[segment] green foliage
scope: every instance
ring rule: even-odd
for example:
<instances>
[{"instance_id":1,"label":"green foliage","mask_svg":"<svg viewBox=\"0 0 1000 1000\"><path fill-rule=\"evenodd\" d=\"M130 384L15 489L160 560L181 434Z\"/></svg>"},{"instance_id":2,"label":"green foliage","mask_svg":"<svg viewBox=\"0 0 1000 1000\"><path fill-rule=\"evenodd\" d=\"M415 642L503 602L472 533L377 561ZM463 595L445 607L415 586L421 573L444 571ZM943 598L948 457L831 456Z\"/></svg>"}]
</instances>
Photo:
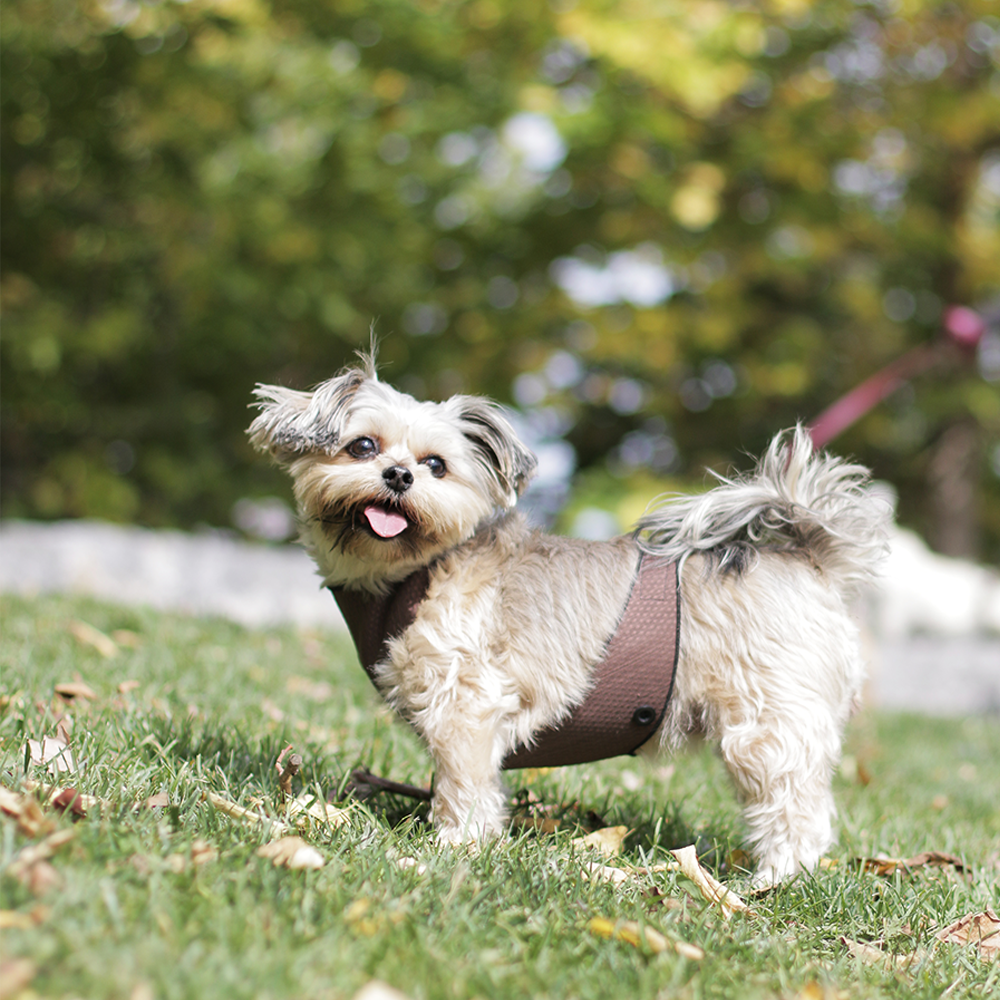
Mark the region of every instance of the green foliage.
<instances>
[{"instance_id":1,"label":"green foliage","mask_svg":"<svg viewBox=\"0 0 1000 1000\"><path fill-rule=\"evenodd\" d=\"M996 991L999 970L965 947L934 945L934 931L968 913L997 906L996 847L1000 835L998 726L991 719L946 720L867 714L854 721L836 790L842 830L834 867L752 900L758 917L724 920L686 881L670 871L635 876L618 886L587 878L584 865L595 860L570 843L590 810L633 830L614 865L657 865L669 849L692 843L730 889L745 893L747 882L728 855L744 838L739 812L721 763L707 748L680 755L667 766L647 769L629 758L538 774L517 773L544 803L563 806L563 827L554 834L521 834L469 854L439 847L421 816L389 800L349 806L351 819L337 830L314 826L303 834L327 862L319 871L282 870L256 853L269 831L236 821L210 807L204 792L223 794L245 805L278 802L276 757L290 741L304 761L292 791L334 792L357 763L398 780L427 784L428 759L402 723L389 718L342 637L288 630L251 632L220 621L183 618L65 598L4 599L0 668L6 693L0 712L0 781L14 791L23 779L52 780L42 767L25 768L24 741L54 735L59 718L81 769L58 779L102 800L78 820L45 809L56 831L74 834L50 859L48 881L17 880L10 869L45 837L24 832L7 812L0 815L5 977L19 959L33 964L29 990L46 997L307 998L346 1000L374 976L418 999L627 996L932 998L989 996ZM700 961L596 936L587 927L593 917L636 921L705 951ZM856 855L907 857L930 848L962 856L969 878L934 868L880 879L850 864ZM891 955L924 954L907 970L860 963L847 952L841 938L878 943ZM109 660L73 639L67 623L81 618L119 639L119 653ZM52 692L76 673L95 694L67 705ZM143 806L155 794L168 805Z\"/></svg>"},{"instance_id":2,"label":"green foliage","mask_svg":"<svg viewBox=\"0 0 1000 1000\"><path fill-rule=\"evenodd\" d=\"M332 374L378 327L386 376L430 397L465 389L510 400L516 375L536 377L526 399L573 442L582 468L602 467L629 432L670 438L675 474L734 461L795 420L807 418L907 348L936 335L944 305L981 304L998 293L997 158L1000 154L1000 27L987 0L895 4L785 0L742 6L714 2L461 3L444 0L322 3L318 0L71 3L67 0L11 0L3 10L2 103L3 499L9 515L97 516L155 524L228 523L235 498L285 490L242 440L251 388L257 380L306 386ZM967 363L957 361L922 378L836 442L900 487L902 516L920 525L942 516L933 503L935 454L947 428L966 421L975 429L969 509L951 513L982 522L987 555L1000 546L1000 481L990 468L1000 426L1000 393ZM674 294L594 292L620 250L669 272ZM529 129L555 126L562 141L540 161L511 130L511 121ZM589 306L565 294L566 260L589 266ZM566 353L580 366L571 378L544 375Z\"/></svg>"}]
</instances>

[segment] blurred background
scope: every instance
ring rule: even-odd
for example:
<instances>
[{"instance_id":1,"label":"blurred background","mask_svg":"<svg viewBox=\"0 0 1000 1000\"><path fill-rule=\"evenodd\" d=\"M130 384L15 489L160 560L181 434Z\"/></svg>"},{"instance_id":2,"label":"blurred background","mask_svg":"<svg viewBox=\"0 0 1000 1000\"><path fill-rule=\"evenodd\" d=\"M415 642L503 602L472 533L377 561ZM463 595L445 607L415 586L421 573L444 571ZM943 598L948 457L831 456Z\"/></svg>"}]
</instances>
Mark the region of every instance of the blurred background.
<instances>
[{"instance_id":1,"label":"blurred background","mask_svg":"<svg viewBox=\"0 0 1000 1000\"><path fill-rule=\"evenodd\" d=\"M379 333L383 378L425 399L462 391L488 394L515 408L521 430L543 460L531 501L535 517L562 530L599 538L626 528L656 492L704 484L704 468L745 467L775 431L809 418L914 346L940 338L945 309L972 307L987 323L976 350L948 352L832 442L897 489L899 518L943 554L1000 562L1000 18L993 0L733 0L188 0L6 0L2 14L2 425L2 501L5 518L110 520L154 527L218 526L277 542L292 534L287 481L249 449L244 434L256 381L306 388L332 374Z\"/></svg>"}]
</instances>

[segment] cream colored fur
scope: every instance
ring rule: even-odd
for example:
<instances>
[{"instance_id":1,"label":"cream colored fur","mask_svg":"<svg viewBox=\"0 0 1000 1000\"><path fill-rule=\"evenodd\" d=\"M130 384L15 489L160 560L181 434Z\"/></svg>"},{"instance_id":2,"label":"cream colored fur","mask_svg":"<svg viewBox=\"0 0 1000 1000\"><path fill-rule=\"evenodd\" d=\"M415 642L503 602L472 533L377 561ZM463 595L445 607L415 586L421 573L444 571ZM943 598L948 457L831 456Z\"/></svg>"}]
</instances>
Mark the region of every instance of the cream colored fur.
<instances>
[{"instance_id":1,"label":"cream colored fur","mask_svg":"<svg viewBox=\"0 0 1000 1000\"><path fill-rule=\"evenodd\" d=\"M859 698L864 670L847 604L852 588L871 575L882 553L889 512L866 492L866 471L828 456L815 456L804 430L777 437L753 476L723 481L707 495L669 499L640 522L635 535L603 543L560 538L530 529L512 508L535 463L497 407L474 396L424 404L379 382L370 359L351 369L307 394L266 385L258 388L261 412L248 431L255 446L272 454L292 474L304 539L326 584L379 593L424 565L430 570L430 586L412 625L390 643L386 660L377 666L378 685L388 701L421 734L437 766L432 818L444 842L472 841L503 833L508 821L501 766L509 751L561 720L582 701L631 590L639 549L680 560L682 621L674 693L661 728L642 753L673 749L695 728L717 742L741 799L759 865L756 879L766 885L811 868L831 842L834 807L830 787L845 721Z\"/></svg>"}]
</instances>

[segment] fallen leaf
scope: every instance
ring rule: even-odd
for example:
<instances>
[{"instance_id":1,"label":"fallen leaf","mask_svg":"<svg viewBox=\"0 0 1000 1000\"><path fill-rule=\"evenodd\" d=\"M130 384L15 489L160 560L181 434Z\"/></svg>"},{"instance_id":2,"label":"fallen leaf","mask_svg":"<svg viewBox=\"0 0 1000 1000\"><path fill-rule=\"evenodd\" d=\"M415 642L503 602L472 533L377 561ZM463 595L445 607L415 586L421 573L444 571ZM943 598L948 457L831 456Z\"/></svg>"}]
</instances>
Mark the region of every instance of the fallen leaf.
<instances>
[{"instance_id":1,"label":"fallen leaf","mask_svg":"<svg viewBox=\"0 0 1000 1000\"><path fill-rule=\"evenodd\" d=\"M658 954L671 948L683 957L698 960L704 957L704 950L684 942L674 942L652 927L640 925L637 921L612 921L603 917L593 917L588 924L588 929L593 933L603 938L624 940L636 947L646 946L654 953Z\"/></svg>"},{"instance_id":2,"label":"fallen leaf","mask_svg":"<svg viewBox=\"0 0 1000 1000\"><path fill-rule=\"evenodd\" d=\"M50 798L50 803L53 807L62 812L70 812L75 818L84 818L89 811L99 805L99 800L92 796L84 795L74 788L57 788Z\"/></svg>"},{"instance_id":3,"label":"fallen leaf","mask_svg":"<svg viewBox=\"0 0 1000 1000\"><path fill-rule=\"evenodd\" d=\"M842 936L840 939L851 955L866 965L877 965L887 969L906 969L924 957L924 952L913 952L895 955L884 951L879 947L868 943L854 941Z\"/></svg>"},{"instance_id":4,"label":"fallen leaf","mask_svg":"<svg viewBox=\"0 0 1000 1000\"><path fill-rule=\"evenodd\" d=\"M695 845L688 846L671 852L677 862L677 869L688 878L695 883L706 900L719 904L724 919L728 920L734 912L744 912L751 916L756 916L755 912L736 894L720 883L698 863Z\"/></svg>"},{"instance_id":5,"label":"fallen leaf","mask_svg":"<svg viewBox=\"0 0 1000 1000\"><path fill-rule=\"evenodd\" d=\"M549 834L557 832L561 827L561 820L550 817L542 816L514 816L514 823L520 828L538 833Z\"/></svg>"},{"instance_id":6,"label":"fallen leaf","mask_svg":"<svg viewBox=\"0 0 1000 1000\"><path fill-rule=\"evenodd\" d=\"M872 858L864 857L856 858L854 863L863 870L882 876L888 876L900 871L906 874L924 867L952 867L960 874L966 874L966 869L962 860L956 856L941 852L927 851L906 859L899 859L877 856Z\"/></svg>"},{"instance_id":7,"label":"fallen leaf","mask_svg":"<svg viewBox=\"0 0 1000 1000\"><path fill-rule=\"evenodd\" d=\"M223 796L210 792L205 792L204 797L214 808L236 820L249 824L261 824L269 826L273 833L283 833L289 829L287 824L280 820L268 816L260 809L255 811L239 805Z\"/></svg>"},{"instance_id":8,"label":"fallen leaf","mask_svg":"<svg viewBox=\"0 0 1000 1000\"><path fill-rule=\"evenodd\" d=\"M35 927L36 923L29 914L18 911L6 910L0 911L0 930L15 929L29 929Z\"/></svg>"},{"instance_id":9,"label":"fallen leaf","mask_svg":"<svg viewBox=\"0 0 1000 1000\"><path fill-rule=\"evenodd\" d=\"M18 829L26 836L33 838L49 833L54 828L55 824L43 811L36 799L32 796L14 792L0 785L0 811L17 821Z\"/></svg>"},{"instance_id":10,"label":"fallen leaf","mask_svg":"<svg viewBox=\"0 0 1000 1000\"><path fill-rule=\"evenodd\" d=\"M142 642L141 638L135 631L124 629L118 629L111 632L111 639L119 646L134 649L138 648Z\"/></svg>"},{"instance_id":11,"label":"fallen leaf","mask_svg":"<svg viewBox=\"0 0 1000 1000\"><path fill-rule=\"evenodd\" d=\"M682 941L673 941L674 950L682 957L692 960L699 961L703 959L705 955L704 950L698 946Z\"/></svg>"},{"instance_id":12,"label":"fallen leaf","mask_svg":"<svg viewBox=\"0 0 1000 1000\"><path fill-rule=\"evenodd\" d=\"M986 910L964 916L948 927L936 933L936 938L943 942L964 945L975 945L981 958L989 962L995 961L1000 953L1000 918L989 906Z\"/></svg>"},{"instance_id":13,"label":"fallen leaf","mask_svg":"<svg viewBox=\"0 0 1000 1000\"><path fill-rule=\"evenodd\" d=\"M319 869L325 867L325 860L317 849L297 836L286 836L262 846L256 853L261 857L271 859L275 867L283 867L294 870L311 869Z\"/></svg>"},{"instance_id":14,"label":"fallen leaf","mask_svg":"<svg viewBox=\"0 0 1000 1000\"><path fill-rule=\"evenodd\" d=\"M573 846L579 848L594 848L600 851L605 857L611 857L620 854L622 843L631 831L625 826L616 826L603 828L594 831L581 838L577 838L572 841Z\"/></svg>"},{"instance_id":15,"label":"fallen leaf","mask_svg":"<svg viewBox=\"0 0 1000 1000\"><path fill-rule=\"evenodd\" d=\"M26 958L14 958L0 962L0 997L13 997L25 989L35 977L37 970L35 963Z\"/></svg>"},{"instance_id":16,"label":"fallen leaf","mask_svg":"<svg viewBox=\"0 0 1000 1000\"><path fill-rule=\"evenodd\" d=\"M191 862L196 867L212 862L218 859L218 851L207 841L201 839L197 839L192 842L191 849Z\"/></svg>"},{"instance_id":17,"label":"fallen leaf","mask_svg":"<svg viewBox=\"0 0 1000 1000\"><path fill-rule=\"evenodd\" d=\"M39 860L22 871L18 876L18 880L35 896L42 896L62 885L62 878L57 869L47 860Z\"/></svg>"},{"instance_id":18,"label":"fallen leaf","mask_svg":"<svg viewBox=\"0 0 1000 1000\"><path fill-rule=\"evenodd\" d=\"M355 994L352 1000L409 1000L409 996L380 980L371 980Z\"/></svg>"},{"instance_id":19,"label":"fallen leaf","mask_svg":"<svg viewBox=\"0 0 1000 1000\"><path fill-rule=\"evenodd\" d=\"M165 792L160 792L149 797L145 800L144 807L150 809L167 807L170 805L169 794Z\"/></svg>"},{"instance_id":20,"label":"fallen leaf","mask_svg":"<svg viewBox=\"0 0 1000 1000\"><path fill-rule=\"evenodd\" d=\"M287 815L289 819L295 819L296 826L301 828L308 826L311 820L337 829L349 820L350 810L337 807L325 802L320 802L311 794L304 794L289 802L287 806Z\"/></svg>"},{"instance_id":21,"label":"fallen leaf","mask_svg":"<svg viewBox=\"0 0 1000 1000\"><path fill-rule=\"evenodd\" d=\"M117 691L122 694L126 694L139 688L142 684L137 680L127 680L118 684Z\"/></svg>"},{"instance_id":22,"label":"fallen leaf","mask_svg":"<svg viewBox=\"0 0 1000 1000\"><path fill-rule=\"evenodd\" d=\"M80 644L88 646L94 649L102 656L106 658L113 658L118 653L118 646L110 637L93 626L81 620L72 620L68 625L69 631Z\"/></svg>"},{"instance_id":23,"label":"fallen leaf","mask_svg":"<svg viewBox=\"0 0 1000 1000\"><path fill-rule=\"evenodd\" d=\"M629 880L635 876L632 871L616 867L602 865L596 862L586 862L584 866L584 874L593 880L610 882L614 884L620 884Z\"/></svg>"},{"instance_id":24,"label":"fallen leaf","mask_svg":"<svg viewBox=\"0 0 1000 1000\"><path fill-rule=\"evenodd\" d=\"M96 699L97 695L89 686L81 681L74 682L65 682L56 684L54 688L56 694L67 700L71 700L77 698L89 699L91 700Z\"/></svg>"},{"instance_id":25,"label":"fallen leaf","mask_svg":"<svg viewBox=\"0 0 1000 1000\"><path fill-rule=\"evenodd\" d=\"M48 772L54 774L60 772L74 772L76 768L71 751L67 743L60 739L52 737L44 737L41 741L29 739L27 743L31 765L38 766L45 765Z\"/></svg>"},{"instance_id":26,"label":"fallen leaf","mask_svg":"<svg viewBox=\"0 0 1000 1000\"><path fill-rule=\"evenodd\" d=\"M8 867L7 872L17 879L23 872L34 865L49 858L61 847L72 840L75 836L75 831L71 829L63 829L52 833L36 844L26 846L17 854Z\"/></svg>"}]
</instances>

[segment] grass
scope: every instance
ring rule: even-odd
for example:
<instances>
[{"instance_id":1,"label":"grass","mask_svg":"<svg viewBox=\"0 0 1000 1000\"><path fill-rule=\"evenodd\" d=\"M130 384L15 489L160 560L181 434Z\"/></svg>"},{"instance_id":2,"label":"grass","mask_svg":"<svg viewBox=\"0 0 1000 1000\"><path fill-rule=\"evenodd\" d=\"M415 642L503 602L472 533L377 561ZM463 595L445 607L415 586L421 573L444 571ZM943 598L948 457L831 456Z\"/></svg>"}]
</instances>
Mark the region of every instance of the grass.
<instances>
[{"instance_id":1,"label":"grass","mask_svg":"<svg viewBox=\"0 0 1000 1000\"><path fill-rule=\"evenodd\" d=\"M477 853L438 849L425 823L426 809L387 795L345 806L350 819L336 830L316 823L303 834L327 862L320 870L289 871L256 854L270 831L238 822L209 805L205 791L248 805L279 800L276 758L289 742L304 760L293 790L337 796L358 764L399 781L428 784L430 764L414 737L381 706L341 636L285 630L247 631L233 625L62 598L2 599L0 784L18 791L26 779L51 781L44 768L26 763L26 741L68 732L78 769L57 779L103 801L79 819L48 809L52 827L75 835L49 858L48 879L14 878L8 869L45 835L31 835L5 814L0 829L4 923L2 950L8 977L18 973L24 997L148 1000L152 998L351 998L369 979L383 979L411 998L802 997L983 997L1000 991L1000 962L987 963L970 947L935 945L934 930L1000 901L1000 727L994 719L943 720L866 712L853 723L836 789L842 819L834 866L751 900L758 916L725 919L678 874L638 874L619 885L587 879L574 837L599 823L633 829L614 865L655 866L673 848L695 842L703 862L737 893L749 886L738 864L745 830L721 765L709 749L699 749L650 770L629 759L509 777L561 819L555 833L520 832ZM858 870L851 858L880 852L902 858L930 849L959 854L969 876L938 868L885 878ZM592 933L592 918L636 922L704 950L700 960ZM921 957L905 969L865 963L847 951L843 938ZM71 633L79 619L118 639L118 652L108 659ZM54 695L54 686L79 678L96 694L67 703ZM169 805L148 809L146 799L165 793Z\"/></svg>"}]
</instances>

